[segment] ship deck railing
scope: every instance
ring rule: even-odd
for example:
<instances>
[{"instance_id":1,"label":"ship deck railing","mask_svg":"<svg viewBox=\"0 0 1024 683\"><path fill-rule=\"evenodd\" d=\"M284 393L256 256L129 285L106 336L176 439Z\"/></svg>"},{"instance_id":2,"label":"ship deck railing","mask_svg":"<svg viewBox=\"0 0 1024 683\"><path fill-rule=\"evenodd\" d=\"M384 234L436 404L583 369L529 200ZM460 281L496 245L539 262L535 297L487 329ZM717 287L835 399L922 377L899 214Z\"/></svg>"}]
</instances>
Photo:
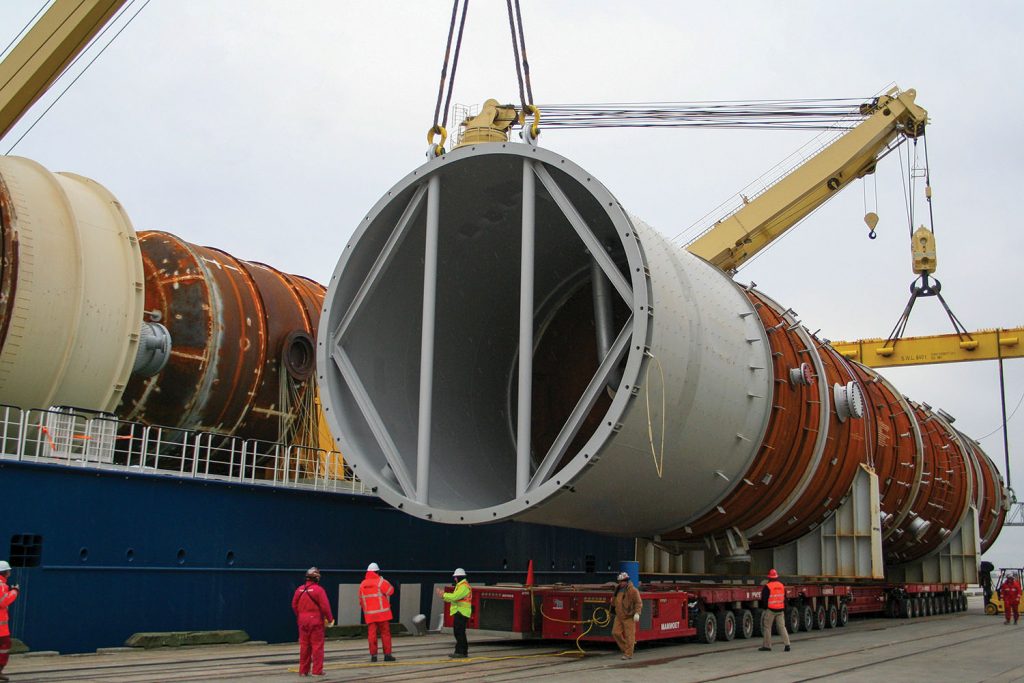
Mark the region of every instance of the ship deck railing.
<instances>
[{"instance_id":1,"label":"ship deck railing","mask_svg":"<svg viewBox=\"0 0 1024 683\"><path fill-rule=\"evenodd\" d=\"M368 488L352 474L339 451L304 445L241 438L209 431L195 431L120 420L108 414L72 408L26 409L0 404L0 459L63 465L72 467L122 471L341 493L371 494Z\"/></svg>"}]
</instances>

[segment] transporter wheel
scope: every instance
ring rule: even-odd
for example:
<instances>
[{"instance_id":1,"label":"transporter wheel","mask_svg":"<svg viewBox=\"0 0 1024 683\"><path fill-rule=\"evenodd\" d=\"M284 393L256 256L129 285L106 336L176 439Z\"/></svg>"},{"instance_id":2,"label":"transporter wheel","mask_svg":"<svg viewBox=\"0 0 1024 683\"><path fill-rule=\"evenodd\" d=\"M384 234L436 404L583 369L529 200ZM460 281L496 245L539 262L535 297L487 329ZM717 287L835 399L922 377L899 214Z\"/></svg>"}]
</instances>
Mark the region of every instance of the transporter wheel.
<instances>
[{"instance_id":1,"label":"transporter wheel","mask_svg":"<svg viewBox=\"0 0 1024 683\"><path fill-rule=\"evenodd\" d=\"M738 612L736 620L736 638L747 639L753 637L754 633L755 625L754 617L750 609L744 609Z\"/></svg>"},{"instance_id":2,"label":"transporter wheel","mask_svg":"<svg viewBox=\"0 0 1024 683\"><path fill-rule=\"evenodd\" d=\"M786 614L787 618L787 628L790 633L796 633L800 628L800 624L802 619L800 607L792 606L787 608Z\"/></svg>"},{"instance_id":3,"label":"transporter wheel","mask_svg":"<svg viewBox=\"0 0 1024 683\"><path fill-rule=\"evenodd\" d=\"M922 614L923 607L921 598L917 597L911 598L912 610L912 618L919 618Z\"/></svg>"},{"instance_id":4,"label":"transporter wheel","mask_svg":"<svg viewBox=\"0 0 1024 683\"><path fill-rule=\"evenodd\" d=\"M818 630L823 630L826 626L827 613L824 603L819 603L814 611L813 629Z\"/></svg>"},{"instance_id":5,"label":"transporter wheel","mask_svg":"<svg viewBox=\"0 0 1024 683\"><path fill-rule=\"evenodd\" d=\"M936 612L936 605L934 596L929 595L925 597L926 616L933 616Z\"/></svg>"},{"instance_id":6,"label":"transporter wheel","mask_svg":"<svg viewBox=\"0 0 1024 683\"><path fill-rule=\"evenodd\" d=\"M895 598L889 597L885 605L885 616L888 618L898 618L900 614L898 601Z\"/></svg>"},{"instance_id":7,"label":"transporter wheel","mask_svg":"<svg viewBox=\"0 0 1024 683\"><path fill-rule=\"evenodd\" d=\"M943 613L948 614L953 612L953 603L950 594L943 594Z\"/></svg>"},{"instance_id":8,"label":"transporter wheel","mask_svg":"<svg viewBox=\"0 0 1024 683\"><path fill-rule=\"evenodd\" d=\"M967 597L965 594L961 593L959 597L960 601L960 611L966 611L968 605L967 601Z\"/></svg>"},{"instance_id":9,"label":"transporter wheel","mask_svg":"<svg viewBox=\"0 0 1024 683\"><path fill-rule=\"evenodd\" d=\"M755 608L751 611L753 619L753 628L752 633L753 637L763 637L763 623L765 612L765 610L759 608Z\"/></svg>"},{"instance_id":10,"label":"transporter wheel","mask_svg":"<svg viewBox=\"0 0 1024 683\"><path fill-rule=\"evenodd\" d=\"M717 620L715 614L702 610L698 612L696 620L697 636L699 641L703 643L711 643L715 641L717 636Z\"/></svg>"},{"instance_id":11,"label":"transporter wheel","mask_svg":"<svg viewBox=\"0 0 1024 683\"><path fill-rule=\"evenodd\" d=\"M814 625L814 611L810 605L806 604L800 608L800 630L806 632L811 631Z\"/></svg>"},{"instance_id":12,"label":"transporter wheel","mask_svg":"<svg viewBox=\"0 0 1024 683\"><path fill-rule=\"evenodd\" d=\"M721 610L716 613L717 640L729 642L735 638L736 634L736 622L734 614L731 610Z\"/></svg>"},{"instance_id":13,"label":"transporter wheel","mask_svg":"<svg viewBox=\"0 0 1024 683\"><path fill-rule=\"evenodd\" d=\"M847 604L845 602L839 606L838 611L838 627L845 627L849 620L849 613Z\"/></svg>"},{"instance_id":14,"label":"transporter wheel","mask_svg":"<svg viewBox=\"0 0 1024 683\"><path fill-rule=\"evenodd\" d=\"M909 598L900 598L898 602L899 618L912 618L912 609Z\"/></svg>"},{"instance_id":15,"label":"transporter wheel","mask_svg":"<svg viewBox=\"0 0 1024 683\"><path fill-rule=\"evenodd\" d=\"M827 615L826 628L836 628L838 624L839 614L839 610L835 604L830 604L827 611Z\"/></svg>"}]
</instances>

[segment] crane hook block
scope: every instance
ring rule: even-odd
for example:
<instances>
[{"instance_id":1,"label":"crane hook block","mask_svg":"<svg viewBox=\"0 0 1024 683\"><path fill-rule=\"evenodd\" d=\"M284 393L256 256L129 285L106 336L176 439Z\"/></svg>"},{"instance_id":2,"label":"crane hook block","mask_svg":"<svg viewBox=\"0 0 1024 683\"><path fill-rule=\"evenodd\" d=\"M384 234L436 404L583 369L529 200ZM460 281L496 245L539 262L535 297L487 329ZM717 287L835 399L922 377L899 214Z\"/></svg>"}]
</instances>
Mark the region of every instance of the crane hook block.
<instances>
[{"instance_id":1,"label":"crane hook block","mask_svg":"<svg viewBox=\"0 0 1024 683\"><path fill-rule=\"evenodd\" d=\"M922 225L912 235L912 262L913 272L918 274L929 273L934 273L937 269L936 246L934 234Z\"/></svg>"},{"instance_id":2,"label":"crane hook block","mask_svg":"<svg viewBox=\"0 0 1024 683\"><path fill-rule=\"evenodd\" d=\"M869 239L875 239L877 235L875 229L879 221L877 213L873 212L869 212L864 215L864 220L869 229Z\"/></svg>"}]
</instances>

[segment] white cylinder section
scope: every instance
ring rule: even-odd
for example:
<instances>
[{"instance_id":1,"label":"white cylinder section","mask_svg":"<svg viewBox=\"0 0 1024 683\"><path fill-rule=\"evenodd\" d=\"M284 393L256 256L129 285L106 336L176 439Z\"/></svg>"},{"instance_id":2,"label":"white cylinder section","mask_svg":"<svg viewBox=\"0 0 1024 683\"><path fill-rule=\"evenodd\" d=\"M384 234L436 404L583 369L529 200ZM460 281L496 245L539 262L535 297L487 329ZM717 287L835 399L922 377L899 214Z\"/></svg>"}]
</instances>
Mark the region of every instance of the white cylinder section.
<instances>
[{"instance_id":1,"label":"white cylinder section","mask_svg":"<svg viewBox=\"0 0 1024 683\"><path fill-rule=\"evenodd\" d=\"M318 375L331 429L357 474L387 501L411 514L441 522L476 523L512 518L621 534L653 534L676 528L710 510L734 487L753 459L769 418L772 390L770 351L753 307L731 279L626 214L608 190L583 169L557 154L530 145L493 143L462 148L425 164L393 187L370 212L343 253L329 287L318 339ZM415 472L419 358L413 347L420 337L425 219L417 190L437 174L442 178L430 485L426 503L382 472L396 465ZM531 481L525 492L516 491L518 392L520 254L523 160L531 161L537 177L533 362ZM604 365L597 351L592 290L594 260L610 282L613 346ZM340 324L352 312L352 325Z\"/></svg>"},{"instance_id":2,"label":"white cylinder section","mask_svg":"<svg viewBox=\"0 0 1024 683\"><path fill-rule=\"evenodd\" d=\"M144 302L142 262L138 242L127 215L111 193L93 180L72 174L53 174L34 161L17 157L0 157L0 197L5 245L12 247L4 256L5 333L0 358L0 402L30 408L61 405L100 411L113 411L122 395L136 356Z\"/></svg>"}]
</instances>

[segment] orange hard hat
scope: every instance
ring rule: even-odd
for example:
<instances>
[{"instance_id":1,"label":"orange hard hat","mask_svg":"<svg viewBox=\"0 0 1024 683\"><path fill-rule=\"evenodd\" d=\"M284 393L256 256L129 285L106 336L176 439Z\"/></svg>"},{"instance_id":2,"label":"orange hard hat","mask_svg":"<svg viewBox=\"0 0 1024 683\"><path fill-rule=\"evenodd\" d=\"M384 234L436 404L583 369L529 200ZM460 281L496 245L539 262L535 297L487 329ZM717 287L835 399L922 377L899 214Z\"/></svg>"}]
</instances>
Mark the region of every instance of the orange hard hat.
<instances>
[{"instance_id":1,"label":"orange hard hat","mask_svg":"<svg viewBox=\"0 0 1024 683\"><path fill-rule=\"evenodd\" d=\"M778 573L774 568L769 571L767 575L769 579L775 579L779 577Z\"/></svg>"}]
</instances>

